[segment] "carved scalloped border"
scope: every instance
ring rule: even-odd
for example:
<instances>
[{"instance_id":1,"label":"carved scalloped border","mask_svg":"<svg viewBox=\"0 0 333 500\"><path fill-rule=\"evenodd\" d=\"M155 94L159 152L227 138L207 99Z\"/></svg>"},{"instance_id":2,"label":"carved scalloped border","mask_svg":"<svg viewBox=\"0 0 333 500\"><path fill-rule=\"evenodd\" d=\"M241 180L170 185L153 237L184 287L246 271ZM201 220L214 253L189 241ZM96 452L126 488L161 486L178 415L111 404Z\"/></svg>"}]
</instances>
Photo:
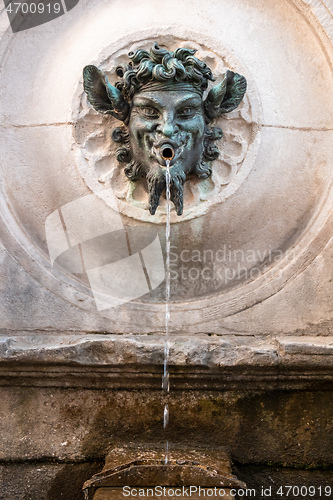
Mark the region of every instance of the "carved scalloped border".
<instances>
[{"instance_id":1,"label":"carved scalloped border","mask_svg":"<svg viewBox=\"0 0 333 500\"><path fill-rule=\"evenodd\" d=\"M184 214L179 218L172 209L171 222L176 223L195 218L206 213L211 206L221 203L234 194L246 178L255 162L260 142L261 108L258 95L251 75L245 70L245 75L248 81L248 89L244 100L237 110L215 121L212 125L221 127L225 135L218 143L221 155L213 164L213 172L211 178L206 180L192 179L186 182L184 188ZM155 215L151 216L148 210L148 194L144 192L139 182L130 182L115 158L115 147L110 137L112 129L120 125L119 121L111 117L102 117L89 106L80 81L73 102L73 111L72 115L74 143L77 149L76 156L78 169L88 187L97 195L101 189L115 186L114 193L118 201L118 212L138 220L159 224L166 222L166 209L163 198ZM163 37L158 39L160 45L166 46L171 50L184 46L197 49L197 56L210 66L217 83L228 68L240 72L245 69L224 46L214 50L199 42L200 34L192 40L185 40L178 37L171 37L164 43ZM127 61L127 53L141 47L149 50L155 40L153 36L152 38L138 39L134 42L125 44L107 55L108 49L104 48L102 54L92 63L107 73L110 82L115 83L115 67L123 61ZM85 136L78 132L82 127L85 131ZM232 151L237 148L239 152Z\"/></svg>"}]
</instances>

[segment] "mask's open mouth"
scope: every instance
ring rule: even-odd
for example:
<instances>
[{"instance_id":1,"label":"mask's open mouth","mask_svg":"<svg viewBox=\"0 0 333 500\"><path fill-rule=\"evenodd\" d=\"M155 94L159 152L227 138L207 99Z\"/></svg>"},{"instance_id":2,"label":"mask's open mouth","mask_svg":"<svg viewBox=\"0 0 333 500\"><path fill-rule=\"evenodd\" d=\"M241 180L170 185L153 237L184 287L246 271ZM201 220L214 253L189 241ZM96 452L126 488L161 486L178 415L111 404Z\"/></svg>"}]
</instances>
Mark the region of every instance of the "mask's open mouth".
<instances>
[{"instance_id":1,"label":"mask's open mouth","mask_svg":"<svg viewBox=\"0 0 333 500\"><path fill-rule=\"evenodd\" d=\"M165 161L169 160L170 161L174 158L175 154L173 147L169 144L166 144L161 147L161 156Z\"/></svg>"}]
</instances>

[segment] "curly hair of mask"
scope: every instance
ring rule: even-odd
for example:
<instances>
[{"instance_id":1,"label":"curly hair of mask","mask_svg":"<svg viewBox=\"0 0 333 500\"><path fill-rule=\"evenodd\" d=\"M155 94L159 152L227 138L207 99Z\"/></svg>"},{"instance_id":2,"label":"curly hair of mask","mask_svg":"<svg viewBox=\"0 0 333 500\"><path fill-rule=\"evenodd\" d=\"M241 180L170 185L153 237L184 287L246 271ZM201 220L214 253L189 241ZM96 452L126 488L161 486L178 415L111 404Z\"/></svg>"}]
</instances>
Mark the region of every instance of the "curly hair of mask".
<instances>
[{"instance_id":1,"label":"curly hair of mask","mask_svg":"<svg viewBox=\"0 0 333 500\"><path fill-rule=\"evenodd\" d=\"M129 52L130 63L116 67L116 74L123 79L117 82L116 86L128 100L132 99L135 92L143 85L151 81L162 82L172 81L189 83L198 88L203 93L206 89L208 85L208 81L214 81L213 75L210 69L205 63L194 56L196 49L179 48L172 52L162 48L155 42L149 52L145 50L140 49L135 52Z\"/></svg>"}]
</instances>

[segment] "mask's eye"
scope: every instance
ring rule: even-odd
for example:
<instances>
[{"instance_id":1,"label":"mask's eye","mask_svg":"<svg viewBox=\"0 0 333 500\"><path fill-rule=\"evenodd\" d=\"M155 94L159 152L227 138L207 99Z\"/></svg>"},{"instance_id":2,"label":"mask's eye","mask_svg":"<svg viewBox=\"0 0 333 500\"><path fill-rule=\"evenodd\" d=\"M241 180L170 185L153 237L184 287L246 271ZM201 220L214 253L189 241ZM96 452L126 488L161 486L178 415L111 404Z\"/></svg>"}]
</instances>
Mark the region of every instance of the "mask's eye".
<instances>
[{"instance_id":1,"label":"mask's eye","mask_svg":"<svg viewBox=\"0 0 333 500\"><path fill-rule=\"evenodd\" d=\"M149 107L145 107L141 108L141 110L144 115L149 118L158 118L159 114L157 110L155 108Z\"/></svg>"},{"instance_id":2,"label":"mask's eye","mask_svg":"<svg viewBox=\"0 0 333 500\"><path fill-rule=\"evenodd\" d=\"M191 107L187 107L180 109L178 112L178 116L182 117L183 118L188 118L192 117L195 113L195 109Z\"/></svg>"}]
</instances>

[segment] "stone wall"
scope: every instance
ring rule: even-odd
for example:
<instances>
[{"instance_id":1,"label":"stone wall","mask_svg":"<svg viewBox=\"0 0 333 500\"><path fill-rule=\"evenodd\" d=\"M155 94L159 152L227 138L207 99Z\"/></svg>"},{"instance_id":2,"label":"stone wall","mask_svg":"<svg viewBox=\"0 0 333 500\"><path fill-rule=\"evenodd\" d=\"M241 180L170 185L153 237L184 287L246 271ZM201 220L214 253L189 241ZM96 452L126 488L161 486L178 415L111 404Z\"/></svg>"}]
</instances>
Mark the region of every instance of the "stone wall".
<instances>
[{"instance_id":1,"label":"stone wall","mask_svg":"<svg viewBox=\"0 0 333 500\"><path fill-rule=\"evenodd\" d=\"M0 303L1 495L6 499L82 499L81 485L100 468L110 447L130 442L210 443L228 448L241 478L254 485L293 481L332 483L332 251L332 159L333 117L332 80L333 7L329 1L317 0L207 0L169 0L157 5L147 0L81 0L72 10L48 23L13 34L5 11L0 15L1 95L1 258ZM82 68L95 63L115 82L114 69L130 49L147 48L156 40L171 49L179 46L197 48L197 55L211 66L218 82L227 68L245 75L249 86L241 107L215 122L225 133L219 144L221 156L214 164L212 179L186 181L184 216L172 214L171 247L170 359L171 391L167 396L160 391L165 337L165 202L152 217L148 212L147 193L142 187L129 183L115 160L110 131L120 122L97 114L88 104L83 91ZM126 234L131 241L133 254L143 252L141 243L159 241L162 273L150 290L114 308L99 301L86 271L88 259L92 268L100 265L99 257ZM116 212L119 224L114 241L99 238ZM168 435L162 435L163 406L167 401L171 410ZM94 237L96 246L88 253L86 242Z\"/></svg>"}]
</instances>

